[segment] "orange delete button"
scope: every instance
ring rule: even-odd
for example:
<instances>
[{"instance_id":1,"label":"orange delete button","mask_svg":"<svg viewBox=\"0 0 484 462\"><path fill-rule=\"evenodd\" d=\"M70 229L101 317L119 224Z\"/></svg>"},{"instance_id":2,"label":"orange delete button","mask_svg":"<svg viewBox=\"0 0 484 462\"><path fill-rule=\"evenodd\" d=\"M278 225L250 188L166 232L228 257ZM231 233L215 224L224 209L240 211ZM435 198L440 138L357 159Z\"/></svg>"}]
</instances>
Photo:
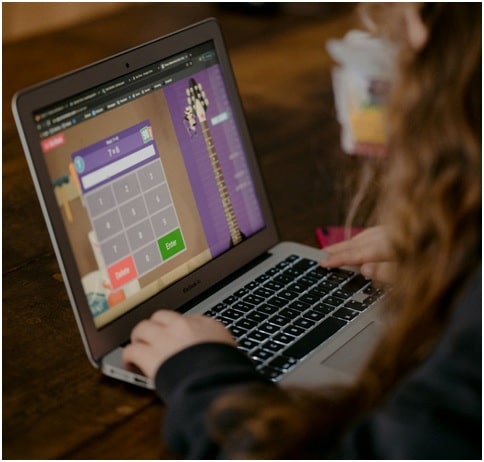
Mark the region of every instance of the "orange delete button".
<instances>
[{"instance_id":1,"label":"orange delete button","mask_svg":"<svg viewBox=\"0 0 484 462\"><path fill-rule=\"evenodd\" d=\"M108 268L108 272L111 283L111 286L114 290L119 288L133 279L137 278L137 273L135 267L133 258L129 256L113 265Z\"/></svg>"}]
</instances>

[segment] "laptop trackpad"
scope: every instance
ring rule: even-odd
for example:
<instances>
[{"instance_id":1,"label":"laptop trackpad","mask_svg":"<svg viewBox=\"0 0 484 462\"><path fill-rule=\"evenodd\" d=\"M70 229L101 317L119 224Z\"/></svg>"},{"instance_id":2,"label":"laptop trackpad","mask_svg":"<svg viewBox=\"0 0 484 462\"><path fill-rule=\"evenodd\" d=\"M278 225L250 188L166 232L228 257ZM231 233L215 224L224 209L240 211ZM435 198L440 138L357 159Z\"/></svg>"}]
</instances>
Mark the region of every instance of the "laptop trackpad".
<instances>
[{"instance_id":1,"label":"laptop trackpad","mask_svg":"<svg viewBox=\"0 0 484 462\"><path fill-rule=\"evenodd\" d=\"M352 375L360 369L365 363L374 347L380 338L382 330L382 325L376 322L372 322L364 328L344 344L330 356L320 364Z\"/></svg>"}]
</instances>

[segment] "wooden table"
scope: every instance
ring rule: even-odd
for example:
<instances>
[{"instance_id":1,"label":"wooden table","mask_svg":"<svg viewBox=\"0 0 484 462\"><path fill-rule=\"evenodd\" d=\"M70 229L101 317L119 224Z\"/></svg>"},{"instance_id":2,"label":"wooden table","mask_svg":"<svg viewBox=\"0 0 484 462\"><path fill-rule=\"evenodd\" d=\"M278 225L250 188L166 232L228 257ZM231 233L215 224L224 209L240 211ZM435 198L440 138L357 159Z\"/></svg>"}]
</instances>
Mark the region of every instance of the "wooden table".
<instances>
[{"instance_id":1,"label":"wooden table","mask_svg":"<svg viewBox=\"0 0 484 462\"><path fill-rule=\"evenodd\" d=\"M340 37L356 23L350 4L285 4L276 16L259 16L224 10L210 3L156 4L136 4L119 14L85 24L3 46L3 457L7 459L106 459L173 458L159 436L164 406L154 394L104 377L89 364L83 349L12 118L9 104L13 93L21 88L89 63L210 16L218 17L224 30L259 159L282 239L294 240L315 245L314 228L319 225L343 224L350 192L347 180L349 173L357 169L360 160L341 153L330 78L331 61L324 48L327 38Z\"/></svg>"}]
</instances>

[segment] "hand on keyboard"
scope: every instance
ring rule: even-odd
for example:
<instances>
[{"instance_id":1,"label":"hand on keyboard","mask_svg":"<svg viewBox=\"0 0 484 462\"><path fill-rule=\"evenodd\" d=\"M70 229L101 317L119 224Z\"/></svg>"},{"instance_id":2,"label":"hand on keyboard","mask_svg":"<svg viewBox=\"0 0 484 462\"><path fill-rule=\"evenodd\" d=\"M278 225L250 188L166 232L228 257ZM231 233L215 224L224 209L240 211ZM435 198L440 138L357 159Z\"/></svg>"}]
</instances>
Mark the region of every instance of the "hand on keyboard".
<instances>
[{"instance_id":1,"label":"hand on keyboard","mask_svg":"<svg viewBox=\"0 0 484 462\"><path fill-rule=\"evenodd\" d=\"M324 250L329 254L325 259L320 262L321 266L328 268L333 268L343 266L359 266L361 272L365 277L386 283L390 283L394 281L396 266L393 253L384 227L380 226L368 228L350 239L325 247Z\"/></svg>"},{"instance_id":2,"label":"hand on keyboard","mask_svg":"<svg viewBox=\"0 0 484 462\"><path fill-rule=\"evenodd\" d=\"M124 348L123 359L126 364L137 366L147 377L153 378L160 365L170 357L188 347L199 343L210 342L218 342L236 345L231 333L226 329L222 323L203 315L182 315L173 311L161 310L154 313L151 318L140 322L133 330L131 336L131 343Z\"/></svg>"}]
</instances>

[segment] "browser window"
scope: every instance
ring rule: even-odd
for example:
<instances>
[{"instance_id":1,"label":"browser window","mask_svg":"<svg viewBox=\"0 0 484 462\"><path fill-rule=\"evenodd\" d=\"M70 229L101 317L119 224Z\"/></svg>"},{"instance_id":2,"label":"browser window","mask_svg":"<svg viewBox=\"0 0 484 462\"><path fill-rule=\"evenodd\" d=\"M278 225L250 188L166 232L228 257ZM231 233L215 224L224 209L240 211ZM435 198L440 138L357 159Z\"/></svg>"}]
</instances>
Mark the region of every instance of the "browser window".
<instances>
[{"instance_id":1,"label":"browser window","mask_svg":"<svg viewBox=\"0 0 484 462\"><path fill-rule=\"evenodd\" d=\"M264 222L245 154L232 112L213 44L209 42L50 107L37 111L34 115L45 160L95 325L100 329L158 292L262 229Z\"/></svg>"}]
</instances>

